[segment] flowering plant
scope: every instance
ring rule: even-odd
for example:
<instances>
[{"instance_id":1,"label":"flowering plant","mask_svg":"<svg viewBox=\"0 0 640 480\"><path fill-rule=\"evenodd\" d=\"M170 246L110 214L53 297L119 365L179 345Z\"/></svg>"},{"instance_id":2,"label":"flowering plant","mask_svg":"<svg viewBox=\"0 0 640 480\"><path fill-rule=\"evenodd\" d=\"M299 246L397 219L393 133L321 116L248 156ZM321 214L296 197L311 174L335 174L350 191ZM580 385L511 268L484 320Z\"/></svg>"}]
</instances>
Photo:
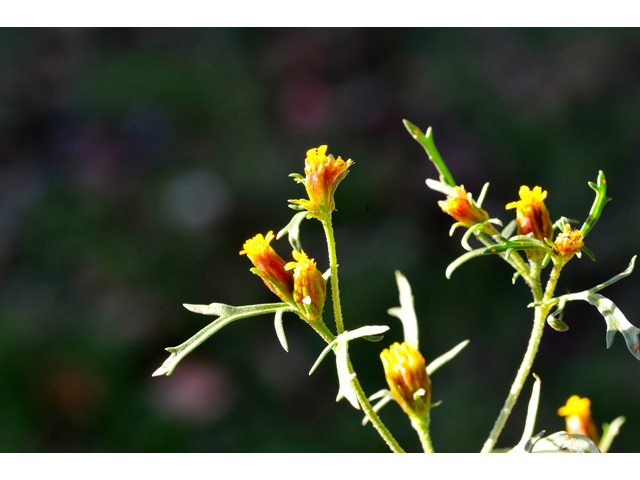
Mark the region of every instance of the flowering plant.
<instances>
[{"instance_id":1,"label":"flowering plant","mask_svg":"<svg viewBox=\"0 0 640 480\"><path fill-rule=\"evenodd\" d=\"M282 347L288 352L288 344L282 321L283 313L293 313L315 330L327 344L310 370L310 375L331 351L335 355L338 383L336 401L344 398L355 408L364 411L363 426L370 422L394 453L404 451L380 418L379 412L388 403L397 402L419 436L425 453L434 451L429 429L431 411L438 403L432 405L432 375L467 347L467 339L427 364L419 349L418 324L410 283L400 272L396 272L400 306L389 309L388 313L400 319L404 332L404 341L383 349L380 358L388 387L368 396L364 392L349 357L350 342L357 339L378 342L389 329L388 325L369 325L351 330L345 327L340 300L336 243L332 223L337 185L345 178L354 162L327 154L327 145L307 151L304 175L291 174L297 181L304 184L308 198L290 200L290 207L298 211L279 233L258 234L245 242L240 254L247 256L253 265L252 269L281 302L236 307L219 303L207 305L183 305L192 312L219 317L183 344L165 349L171 354L153 376L170 375L185 356L221 328L238 319L270 313L274 314L274 326ZM579 230L570 225L577 222L562 216L553 224L544 202L548 193L540 187L520 186L520 200L506 204L506 210L516 209L516 218L504 227L499 218L493 218L481 207L489 187L487 182L476 200L462 185L457 185L435 146L430 127L425 134L405 119L405 127L424 149L439 173L439 180L427 179L427 186L448 196L437 204L455 220L450 235L459 227L467 228L460 242L466 252L448 266L444 274L448 279L464 263L481 256L498 256L514 269L513 284L520 278L531 289L534 318L528 347L505 402L481 451L491 452L527 380L546 324L558 331L569 330L562 317L567 301L584 300L596 307L605 320L607 347L612 344L616 331L621 333L632 355L640 361L639 329L631 325L614 303L597 292L633 272L636 256L632 258L626 270L607 281L583 292L553 296L561 271L569 261L584 254L594 261L594 255L585 244L585 238L599 218L607 201L605 175L600 171L596 183L588 183L597 193L587 219ZM567 422L566 430L546 436L544 430L534 435L541 381L536 374L522 438L517 445L506 450L513 452L561 451L576 452L606 452L625 419L620 417L604 427L601 436L591 416L589 399L572 396L558 412ZM326 236L329 268L324 274L319 271L316 262L301 249L300 223L308 219L319 220ZM286 235L292 250L292 261L287 261L277 254L270 242ZM333 332L323 321L329 281L335 326ZM545 289L541 278L548 265L550 269ZM468 242L476 239L483 246L473 249Z\"/></svg>"}]
</instances>

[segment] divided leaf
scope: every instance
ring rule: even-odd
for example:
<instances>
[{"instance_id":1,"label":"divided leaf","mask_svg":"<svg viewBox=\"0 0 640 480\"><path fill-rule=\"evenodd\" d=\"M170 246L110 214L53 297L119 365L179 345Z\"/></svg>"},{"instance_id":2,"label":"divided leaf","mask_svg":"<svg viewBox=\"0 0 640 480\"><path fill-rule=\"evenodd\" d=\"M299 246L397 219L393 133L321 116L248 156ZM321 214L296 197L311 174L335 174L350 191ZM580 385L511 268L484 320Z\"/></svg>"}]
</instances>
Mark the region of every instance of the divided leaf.
<instances>
[{"instance_id":1,"label":"divided leaf","mask_svg":"<svg viewBox=\"0 0 640 480\"><path fill-rule=\"evenodd\" d=\"M182 344L176 347L169 347L165 349L171 354L159 368L151 376L170 375L181 360L188 354L212 335L225 326L237 320L253 316L280 311L289 311L294 312L293 307L283 302L271 304L264 304L236 307L219 303L213 303L209 305L198 305L184 304L184 307L193 312L205 315L216 315L220 317L201 330L195 335Z\"/></svg>"},{"instance_id":2,"label":"divided leaf","mask_svg":"<svg viewBox=\"0 0 640 480\"><path fill-rule=\"evenodd\" d=\"M291 245L295 250L300 251L302 247L301 245L300 238L299 230L301 222L307 217L308 213L307 211L303 211L294 215L288 225L278 232L276 239L280 239L285 233L288 233L288 240Z\"/></svg>"}]
</instances>

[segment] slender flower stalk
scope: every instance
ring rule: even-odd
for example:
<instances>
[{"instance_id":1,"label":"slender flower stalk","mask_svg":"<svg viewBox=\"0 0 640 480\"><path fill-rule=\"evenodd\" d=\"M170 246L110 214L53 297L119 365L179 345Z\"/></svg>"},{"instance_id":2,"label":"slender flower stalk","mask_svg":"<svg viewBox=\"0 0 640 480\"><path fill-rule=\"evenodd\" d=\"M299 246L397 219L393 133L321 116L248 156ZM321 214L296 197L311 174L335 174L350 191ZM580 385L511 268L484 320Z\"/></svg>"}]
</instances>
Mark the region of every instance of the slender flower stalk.
<instances>
[{"instance_id":1,"label":"slender flower stalk","mask_svg":"<svg viewBox=\"0 0 640 480\"><path fill-rule=\"evenodd\" d=\"M326 234L328 249L330 264L331 292L337 331L338 335L342 334L344 330L341 307L340 302L338 280L338 267L334 233L332 228L331 215L323 216L321 220Z\"/></svg>"},{"instance_id":2,"label":"slender flower stalk","mask_svg":"<svg viewBox=\"0 0 640 480\"><path fill-rule=\"evenodd\" d=\"M415 429L419 436L423 449L425 453L434 453L433 445L432 444L429 431L429 426L430 422L429 413L427 415L419 417L411 417L411 422L414 429Z\"/></svg>"}]
</instances>

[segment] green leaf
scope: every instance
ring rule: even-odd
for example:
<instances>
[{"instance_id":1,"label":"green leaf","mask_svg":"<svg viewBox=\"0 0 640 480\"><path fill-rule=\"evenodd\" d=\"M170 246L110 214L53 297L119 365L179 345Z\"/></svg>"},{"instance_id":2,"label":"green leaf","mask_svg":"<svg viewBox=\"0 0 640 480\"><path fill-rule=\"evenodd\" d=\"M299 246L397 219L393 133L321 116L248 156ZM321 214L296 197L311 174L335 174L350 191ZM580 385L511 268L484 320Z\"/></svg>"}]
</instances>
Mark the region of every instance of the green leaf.
<instances>
[{"instance_id":1,"label":"green leaf","mask_svg":"<svg viewBox=\"0 0 640 480\"><path fill-rule=\"evenodd\" d=\"M623 336L630 352L636 359L640 360L640 344L638 337L640 334L640 330L631 324L624 315L611 300L598 294L590 293L585 300L597 307L598 311L603 315L607 324L606 340L608 349L611 346L616 332L619 331Z\"/></svg>"},{"instance_id":2,"label":"green leaf","mask_svg":"<svg viewBox=\"0 0 640 480\"><path fill-rule=\"evenodd\" d=\"M583 225L580 230L584 237L591 230L599 218L606 203L612 199L606 197L606 192L607 188L605 176L603 172L599 171L596 185L592 182L588 182L589 186L596 192L596 197L589 213L589 216Z\"/></svg>"},{"instance_id":3,"label":"green leaf","mask_svg":"<svg viewBox=\"0 0 640 480\"><path fill-rule=\"evenodd\" d=\"M585 436L577 434L569 434L563 430L541 439L534 444L532 451L534 453L551 453L555 452L578 453L600 453L600 451L593 441Z\"/></svg>"},{"instance_id":4,"label":"green leaf","mask_svg":"<svg viewBox=\"0 0 640 480\"><path fill-rule=\"evenodd\" d=\"M321 362L325 357L333 348L337 343L337 339L335 339L330 343L329 343L321 353L309 372L309 375L311 375L319 365Z\"/></svg>"},{"instance_id":5,"label":"green leaf","mask_svg":"<svg viewBox=\"0 0 640 480\"><path fill-rule=\"evenodd\" d=\"M280 310L295 312L294 308L283 302L278 303L253 305L248 306L236 307L218 303L213 303L209 305L198 305L184 304L184 307L193 312L205 315L215 315L220 317L200 331L195 335L179 346L166 348L171 354L159 368L151 376L170 375L178 364L184 357L212 335L228 324L240 319L263 314L276 312Z\"/></svg>"},{"instance_id":6,"label":"green leaf","mask_svg":"<svg viewBox=\"0 0 640 480\"><path fill-rule=\"evenodd\" d=\"M342 398L347 398L354 408L360 409L356 392L351 382L356 375L350 368L348 356L348 342L356 338L379 335L389 330L389 326L376 325L371 326L365 326L352 331L345 331L334 339L323 351L313 366L309 374L313 373L324 357L333 349L336 356L336 362L339 384L339 389L336 401L338 401Z\"/></svg>"},{"instance_id":7,"label":"green leaf","mask_svg":"<svg viewBox=\"0 0 640 480\"><path fill-rule=\"evenodd\" d=\"M635 255L631 260L628 266L624 271L605 282L594 287L588 290L589 292L594 293L614 283L627 276L633 272L635 265L635 261L638 255Z\"/></svg>"},{"instance_id":8,"label":"green leaf","mask_svg":"<svg viewBox=\"0 0 640 480\"><path fill-rule=\"evenodd\" d=\"M620 416L613 421L609 424L603 424L603 432L602 437L599 443L598 447L602 453L607 453L610 447L613 440L618 434L621 426L625 423L626 419L624 416Z\"/></svg>"},{"instance_id":9,"label":"green leaf","mask_svg":"<svg viewBox=\"0 0 640 480\"><path fill-rule=\"evenodd\" d=\"M541 380L537 375L533 374L535 380L530 400L528 406L527 415L523 435L519 443L509 453L530 452L536 442L536 437L542 436L540 434L532 438L536 419L540 395Z\"/></svg>"},{"instance_id":10,"label":"green leaf","mask_svg":"<svg viewBox=\"0 0 640 480\"><path fill-rule=\"evenodd\" d=\"M282 317L285 310L282 309L277 310L275 315L274 324L277 336L284 350L288 353L288 343L284 331Z\"/></svg>"},{"instance_id":11,"label":"green leaf","mask_svg":"<svg viewBox=\"0 0 640 480\"><path fill-rule=\"evenodd\" d=\"M483 249L483 254L485 255L505 253L508 259L511 252L515 250L533 250L535 249L544 251L546 253L552 251L551 248L544 243L530 236L515 236L508 239L500 235L495 235L493 238L502 244L493 245Z\"/></svg>"},{"instance_id":12,"label":"green leaf","mask_svg":"<svg viewBox=\"0 0 640 480\"><path fill-rule=\"evenodd\" d=\"M450 264L447 268L445 274L447 279L450 279L453 272L460 266L473 258L485 255L486 248L484 247L466 253L459 257Z\"/></svg>"},{"instance_id":13,"label":"green leaf","mask_svg":"<svg viewBox=\"0 0 640 480\"><path fill-rule=\"evenodd\" d=\"M461 243L464 249L468 251L473 251L473 249L469 246L468 241L470 235L477 231L481 230L485 227L485 223L483 222L484 223L479 223L473 226L466 231L462 238Z\"/></svg>"},{"instance_id":14,"label":"green leaf","mask_svg":"<svg viewBox=\"0 0 640 480\"><path fill-rule=\"evenodd\" d=\"M437 169L440 175L440 181L453 187L457 186L453 178L441 157L434 143L431 126L428 128L426 134L423 134L420 129L405 119L403 123L410 134L425 150L429 158L433 163Z\"/></svg>"},{"instance_id":15,"label":"green leaf","mask_svg":"<svg viewBox=\"0 0 640 480\"><path fill-rule=\"evenodd\" d=\"M449 351L432 361L426 368L427 374L430 376L437 370L452 359L469 344L469 340L465 340Z\"/></svg>"},{"instance_id":16,"label":"green leaf","mask_svg":"<svg viewBox=\"0 0 640 480\"><path fill-rule=\"evenodd\" d=\"M431 189L439 192L444 194L448 196L454 195L455 191L453 187L443 182L431 179L426 179L426 185Z\"/></svg>"},{"instance_id":17,"label":"green leaf","mask_svg":"<svg viewBox=\"0 0 640 480\"><path fill-rule=\"evenodd\" d=\"M346 398L354 408L359 410L360 408L357 398L357 394L351 382L355 378L356 374L349 368L348 345L348 339L342 334L336 338L337 342L334 351L336 355L336 365L339 383L339 390L336 399L338 401L343 398Z\"/></svg>"},{"instance_id":18,"label":"green leaf","mask_svg":"<svg viewBox=\"0 0 640 480\"><path fill-rule=\"evenodd\" d=\"M586 246L582 246L584 247L581 247L580 251L585 253L591 260L595 262L596 260L594 255Z\"/></svg>"},{"instance_id":19,"label":"green leaf","mask_svg":"<svg viewBox=\"0 0 640 480\"><path fill-rule=\"evenodd\" d=\"M417 349L418 341L418 324L414 306L414 299L409 282L400 271L396 270L395 274L399 292L400 307L395 307L388 310L388 314L396 317L400 319L402 323L404 332L404 340L410 344L413 348Z\"/></svg>"},{"instance_id":20,"label":"green leaf","mask_svg":"<svg viewBox=\"0 0 640 480\"><path fill-rule=\"evenodd\" d=\"M527 442L524 447L524 451L527 453L532 453L532 450L534 446L543 436L546 431L544 430L543 430L537 434L529 439Z\"/></svg>"},{"instance_id":21,"label":"green leaf","mask_svg":"<svg viewBox=\"0 0 640 480\"><path fill-rule=\"evenodd\" d=\"M475 202L477 207L480 209L483 202L487 192L489 186L489 182L486 182L483 187L477 201Z\"/></svg>"},{"instance_id":22,"label":"green leaf","mask_svg":"<svg viewBox=\"0 0 640 480\"><path fill-rule=\"evenodd\" d=\"M302 249L300 238L299 230L301 222L307 217L308 213L307 211L303 211L294 215L288 225L278 232L276 239L280 239L285 233L288 233L288 238L289 242L294 249L298 251Z\"/></svg>"},{"instance_id":23,"label":"green leaf","mask_svg":"<svg viewBox=\"0 0 640 480\"><path fill-rule=\"evenodd\" d=\"M616 332L620 332L624 337L627 347L634 357L640 360L640 343L637 338L640 334L640 330L631 324L613 302L604 296L594 293L608 286L629 275L633 270L635 266L635 261L637 256L634 256L625 270L607 281L588 290L581 292L569 294L554 298L544 304L551 305L557 305L555 312L547 317L547 322L554 328L560 331L563 331L569 328L561 320L562 316L562 312L567 302L577 300L584 300L595 306L603 316L607 325L606 340L608 349L612 344ZM543 303L532 303L527 306L534 307Z\"/></svg>"}]
</instances>

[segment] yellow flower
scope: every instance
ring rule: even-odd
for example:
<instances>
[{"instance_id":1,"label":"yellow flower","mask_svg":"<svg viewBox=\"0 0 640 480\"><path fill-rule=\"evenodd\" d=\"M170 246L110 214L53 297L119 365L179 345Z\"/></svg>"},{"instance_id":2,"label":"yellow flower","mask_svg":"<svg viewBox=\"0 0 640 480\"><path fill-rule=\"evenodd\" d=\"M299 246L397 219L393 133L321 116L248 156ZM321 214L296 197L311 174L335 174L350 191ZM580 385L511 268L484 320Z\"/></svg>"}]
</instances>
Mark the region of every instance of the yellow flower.
<instances>
[{"instance_id":1,"label":"yellow flower","mask_svg":"<svg viewBox=\"0 0 640 480\"><path fill-rule=\"evenodd\" d=\"M326 296L326 282L317 268L314 260L309 258L304 252L293 250L293 255L296 261L287 263L284 267L286 271L293 270L294 287L293 288L293 299L301 311L305 312L308 320L313 321L321 318Z\"/></svg>"},{"instance_id":2,"label":"yellow flower","mask_svg":"<svg viewBox=\"0 0 640 480\"><path fill-rule=\"evenodd\" d=\"M439 201L438 204L444 212L450 215L457 221L462 223L467 227L472 227L477 224L485 221L489 219L487 212L477 206L473 203L471 194L466 192L463 185L454 187L454 195L448 196L447 200Z\"/></svg>"},{"instance_id":3,"label":"yellow flower","mask_svg":"<svg viewBox=\"0 0 640 480\"><path fill-rule=\"evenodd\" d=\"M522 185L519 191L520 200L506 205L506 209L517 208L517 217L516 221L519 235L526 235L533 232L533 237L543 242L552 237L552 225L549 219L549 213L543 201L547 196L547 191L542 191L541 187L537 186L531 191L529 187ZM527 253L528 258L536 260L544 257L544 253L536 250L529 250Z\"/></svg>"},{"instance_id":4,"label":"yellow flower","mask_svg":"<svg viewBox=\"0 0 640 480\"><path fill-rule=\"evenodd\" d=\"M305 176L303 180L309 199L293 200L292 203L300 205L310 212L320 212L329 213L335 209L334 194L338 184L348 173L348 169L353 163L351 159L346 162L339 157L336 159L331 155L326 155L327 145L322 145L320 147L308 150L305 162Z\"/></svg>"},{"instance_id":5,"label":"yellow flower","mask_svg":"<svg viewBox=\"0 0 640 480\"><path fill-rule=\"evenodd\" d=\"M565 257L571 258L576 253L580 252L580 249L584 246L583 235L578 229L571 231L571 227L566 223L564 232L559 234L554 242L559 254Z\"/></svg>"},{"instance_id":6,"label":"yellow flower","mask_svg":"<svg viewBox=\"0 0 640 480\"><path fill-rule=\"evenodd\" d=\"M558 415L566 417L566 429L567 433L587 436L597 444L599 440L599 436L595 424L591 418L590 405L590 400L587 398L581 398L576 395L572 395L567 401L566 405L562 407L558 410Z\"/></svg>"},{"instance_id":7,"label":"yellow flower","mask_svg":"<svg viewBox=\"0 0 640 480\"><path fill-rule=\"evenodd\" d=\"M278 255L270 245L270 243L274 238L273 231L269 231L264 238L262 234L258 234L244 243L242 252L241 250L239 255L246 254L254 265L259 271L258 274L262 279L269 289L284 301L293 304L293 274L285 269L286 262Z\"/></svg>"},{"instance_id":8,"label":"yellow flower","mask_svg":"<svg viewBox=\"0 0 640 480\"><path fill-rule=\"evenodd\" d=\"M383 351L380 356L382 361L387 381L393 395L407 415L424 414L430 410L431 383L426 370L424 359L418 350L411 347L406 341L401 344L395 343Z\"/></svg>"}]
</instances>

